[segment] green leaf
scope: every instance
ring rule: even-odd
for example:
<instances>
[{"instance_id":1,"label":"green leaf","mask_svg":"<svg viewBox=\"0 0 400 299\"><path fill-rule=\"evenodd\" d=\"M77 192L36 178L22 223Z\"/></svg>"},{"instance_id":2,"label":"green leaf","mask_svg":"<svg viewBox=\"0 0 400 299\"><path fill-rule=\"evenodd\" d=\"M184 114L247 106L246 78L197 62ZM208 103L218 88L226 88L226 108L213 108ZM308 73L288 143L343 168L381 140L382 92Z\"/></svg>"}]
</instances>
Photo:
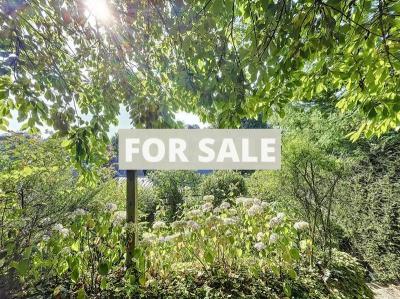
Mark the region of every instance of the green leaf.
<instances>
[{"instance_id":1,"label":"green leaf","mask_svg":"<svg viewBox=\"0 0 400 299\"><path fill-rule=\"evenodd\" d=\"M79 276L79 270L77 266L75 267L74 268L71 274L71 280L76 283L77 282L78 282L80 274Z\"/></svg>"},{"instance_id":2,"label":"green leaf","mask_svg":"<svg viewBox=\"0 0 400 299\"><path fill-rule=\"evenodd\" d=\"M291 269L288 271L289 278L290 276L294 281L297 277L297 274L295 270Z\"/></svg>"},{"instance_id":3,"label":"green leaf","mask_svg":"<svg viewBox=\"0 0 400 299\"><path fill-rule=\"evenodd\" d=\"M207 251L204 256L206 262L210 264L213 263L214 259L214 257L211 251Z\"/></svg>"},{"instance_id":4,"label":"green leaf","mask_svg":"<svg viewBox=\"0 0 400 299\"><path fill-rule=\"evenodd\" d=\"M79 251L79 241L74 242L71 246L71 250L77 252Z\"/></svg>"},{"instance_id":5,"label":"green leaf","mask_svg":"<svg viewBox=\"0 0 400 299\"><path fill-rule=\"evenodd\" d=\"M239 257L241 257L243 253L242 249L238 248L237 250L236 248L236 253L237 257L241 258Z\"/></svg>"},{"instance_id":6,"label":"green leaf","mask_svg":"<svg viewBox=\"0 0 400 299\"><path fill-rule=\"evenodd\" d=\"M100 275L107 275L109 271L109 267L107 263L105 262L101 262L98 267L98 271Z\"/></svg>"},{"instance_id":7,"label":"green leaf","mask_svg":"<svg viewBox=\"0 0 400 299\"><path fill-rule=\"evenodd\" d=\"M20 276L25 276L27 273L29 269L29 261L28 259L24 259L18 262L14 262L13 265L13 266L17 271Z\"/></svg>"},{"instance_id":8,"label":"green leaf","mask_svg":"<svg viewBox=\"0 0 400 299\"><path fill-rule=\"evenodd\" d=\"M87 298L87 297L84 287L83 287L79 289L76 294L77 295L76 298L79 299L83 299Z\"/></svg>"},{"instance_id":9,"label":"green leaf","mask_svg":"<svg viewBox=\"0 0 400 299\"><path fill-rule=\"evenodd\" d=\"M100 286L101 290L105 290L107 287L107 278L103 276L101 279L101 281Z\"/></svg>"}]
</instances>

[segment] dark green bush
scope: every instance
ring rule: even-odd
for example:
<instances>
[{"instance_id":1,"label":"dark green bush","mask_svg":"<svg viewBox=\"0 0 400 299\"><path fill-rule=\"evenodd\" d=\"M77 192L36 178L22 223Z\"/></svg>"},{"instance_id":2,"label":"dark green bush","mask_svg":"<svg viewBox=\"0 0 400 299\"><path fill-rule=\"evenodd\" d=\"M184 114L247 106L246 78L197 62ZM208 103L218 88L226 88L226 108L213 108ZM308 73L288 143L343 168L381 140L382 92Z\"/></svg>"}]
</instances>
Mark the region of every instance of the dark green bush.
<instances>
[{"instance_id":1,"label":"dark green bush","mask_svg":"<svg viewBox=\"0 0 400 299\"><path fill-rule=\"evenodd\" d=\"M214 195L214 205L220 204L223 200L236 197L245 195L247 192L244 178L240 173L233 171L217 171L212 174L206 177L201 185L201 191L203 195Z\"/></svg>"},{"instance_id":2,"label":"dark green bush","mask_svg":"<svg viewBox=\"0 0 400 299\"><path fill-rule=\"evenodd\" d=\"M195 194L197 191L197 187L202 179L200 175L193 171L186 171L181 170L177 171L152 171L149 176L153 183L156 195L165 214L164 217L167 221L171 221L175 219L179 216L182 203L183 205L185 188L191 188Z\"/></svg>"}]
</instances>

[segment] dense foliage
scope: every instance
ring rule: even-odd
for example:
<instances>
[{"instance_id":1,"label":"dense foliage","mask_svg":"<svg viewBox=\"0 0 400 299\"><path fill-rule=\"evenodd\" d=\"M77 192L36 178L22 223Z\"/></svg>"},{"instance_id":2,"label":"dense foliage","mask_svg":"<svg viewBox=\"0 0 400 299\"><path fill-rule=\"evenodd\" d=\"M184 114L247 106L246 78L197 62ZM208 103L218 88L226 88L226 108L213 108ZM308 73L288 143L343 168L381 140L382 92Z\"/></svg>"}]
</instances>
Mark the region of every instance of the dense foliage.
<instances>
[{"instance_id":1,"label":"dense foliage","mask_svg":"<svg viewBox=\"0 0 400 299\"><path fill-rule=\"evenodd\" d=\"M332 246L346 251L359 258L369 270L372 278L382 281L398 281L400 271L398 260L400 244L399 231L400 219L398 215L399 207L398 146L400 141L398 135L392 134L370 141L360 140L356 143L349 143L342 133L352 126L352 119L347 115L338 115L328 110L315 107L293 107L284 119L279 120L280 125L286 129L283 144L283 163L281 172L263 171L256 171L247 182L249 194L274 203L281 208L316 225L314 238L318 239L317 244L329 250ZM336 125L329 127L325 126L327 120Z\"/></svg>"},{"instance_id":2,"label":"dense foliage","mask_svg":"<svg viewBox=\"0 0 400 299\"><path fill-rule=\"evenodd\" d=\"M25 129L29 128L34 131L37 125L47 123L61 134L68 134L79 165L83 167L85 161L96 162L104 151L109 126L116 123L121 105L128 110L135 127L174 127L175 123L172 113L180 109L197 112L203 119L220 127L239 126L243 118L257 118L260 113L266 118L270 113L283 115L287 102L313 99L328 92L334 95L330 100L340 109L362 114L352 137L379 135L398 127L400 108L399 101L400 37L400 4L396 1L375 0L353 1L272 0L148 1L96 1L68 0L30 1L4 1L0 7L1 40L0 45L2 60L0 72L0 126L6 128L11 110L16 109Z\"/></svg>"},{"instance_id":3,"label":"dense foliage","mask_svg":"<svg viewBox=\"0 0 400 299\"><path fill-rule=\"evenodd\" d=\"M3 155L1 161L1 227L0 286L18 297L76 296L80 298L90 297L129 296L148 298L170 297L197 298L209 297L280 298L284 296L299 298L370 298L371 294L365 283L366 279L381 281L397 281L399 272L398 201L397 135L387 136L380 140L349 143L341 134L353 121L316 106L311 108L293 107L285 118L271 121L284 128L283 151L284 158L281 172L259 171L243 176L238 172L220 171L205 175L187 171L151 172L152 185L138 189L140 211L139 246L134 255L135 263L131 271L125 268L126 233L131 227L125 224L125 179L113 179L113 171L106 165L99 169L101 180L95 185L84 185L69 163L69 156L55 137L47 140L21 135L11 135L0 140ZM325 120L340 121L343 126L323 127ZM237 197L248 193L260 198Z\"/></svg>"},{"instance_id":4,"label":"dense foliage","mask_svg":"<svg viewBox=\"0 0 400 299\"><path fill-rule=\"evenodd\" d=\"M184 0L42 0L0 1L0 130L7 130L12 115L30 135L8 133L0 137L0 297L35 298L224 298L372 298L365 281L391 282L400 280L400 136L400 2L390 0ZM179 110L194 112L215 128L281 128L283 133L282 166L281 171L216 171L208 175L187 171L154 171L147 173L151 183L138 189L139 224L126 223L126 181L116 177L109 159L118 152L116 135L110 142L108 134L123 109L128 111L132 125L138 128L174 128L183 126L173 116ZM53 128L56 133L44 140L36 135L40 126ZM126 249L133 243L134 231L139 242L134 252Z\"/></svg>"},{"instance_id":5,"label":"dense foliage","mask_svg":"<svg viewBox=\"0 0 400 299\"><path fill-rule=\"evenodd\" d=\"M88 213L81 209L73 211L68 225L57 224L53 226L51 236L45 238L34 246L26 248L23 259L14 265L25 284L25 290L19 295L47 297L51 295L64 297L74 293L79 299L88 296L107 296L158 298L163 297L202 298L206 296L221 298L224 294L236 297L253 298L280 298L284 296L299 298L346 298L353 295L359 298L371 298L371 293L365 285L363 271L354 259L343 253L335 251L331 263L319 270L309 265L312 244L308 232L308 224L304 222L293 223L282 213L276 213L270 204L251 198L237 198L235 205L224 202L214 208L211 196L206 196L197 207L185 211L184 217L170 224L158 220L142 235L141 244L135 251L136 268L134 272L124 271L124 218L114 204L108 204L98 213Z\"/></svg>"},{"instance_id":6,"label":"dense foliage","mask_svg":"<svg viewBox=\"0 0 400 299\"><path fill-rule=\"evenodd\" d=\"M232 171L217 171L212 174L206 177L202 183L201 187L201 191L203 195L214 195L214 204L220 204L224 200L235 197L240 196L246 195L247 192L244 179L239 173Z\"/></svg>"}]
</instances>

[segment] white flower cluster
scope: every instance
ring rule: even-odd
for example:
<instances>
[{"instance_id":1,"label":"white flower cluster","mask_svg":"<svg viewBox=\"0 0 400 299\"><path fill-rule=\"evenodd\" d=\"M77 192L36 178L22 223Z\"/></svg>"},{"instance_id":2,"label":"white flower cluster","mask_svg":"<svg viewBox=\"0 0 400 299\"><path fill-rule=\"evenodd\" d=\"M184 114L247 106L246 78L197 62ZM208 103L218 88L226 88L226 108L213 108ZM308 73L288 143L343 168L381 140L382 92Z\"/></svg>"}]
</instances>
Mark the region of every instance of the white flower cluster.
<instances>
[{"instance_id":1,"label":"white flower cluster","mask_svg":"<svg viewBox=\"0 0 400 299\"><path fill-rule=\"evenodd\" d=\"M73 212L72 213L72 217L82 216L86 214L87 212L83 209L79 208L77 209Z\"/></svg>"},{"instance_id":2,"label":"white flower cluster","mask_svg":"<svg viewBox=\"0 0 400 299\"><path fill-rule=\"evenodd\" d=\"M253 216L261 214L263 211L263 209L261 205L257 204L253 204L248 210L247 212L249 216Z\"/></svg>"},{"instance_id":3,"label":"white flower cluster","mask_svg":"<svg viewBox=\"0 0 400 299\"><path fill-rule=\"evenodd\" d=\"M194 210L190 210L187 214L187 217L191 218L198 217L199 217L204 214L203 213L201 210L197 209L192 209Z\"/></svg>"},{"instance_id":4,"label":"white flower cluster","mask_svg":"<svg viewBox=\"0 0 400 299\"><path fill-rule=\"evenodd\" d=\"M215 208L214 208L213 212L214 214L218 214L222 211L221 207L217 207Z\"/></svg>"},{"instance_id":5,"label":"white flower cluster","mask_svg":"<svg viewBox=\"0 0 400 299\"><path fill-rule=\"evenodd\" d=\"M272 218L271 219L269 223L270 227L272 228L277 226L281 224L284 219L284 213L278 213L277 216L276 216Z\"/></svg>"},{"instance_id":6,"label":"white flower cluster","mask_svg":"<svg viewBox=\"0 0 400 299\"><path fill-rule=\"evenodd\" d=\"M226 217L228 218L223 218L222 220L224 225L234 225L238 223L238 219L235 217L236 218L232 218Z\"/></svg>"},{"instance_id":7,"label":"white flower cluster","mask_svg":"<svg viewBox=\"0 0 400 299\"><path fill-rule=\"evenodd\" d=\"M118 211L114 213L113 218L113 224L116 225L120 224L126 220L126 212L124 211Z\"/></svg>"},{"instance_id":8,"label":"white flower cluster","mask_svg":"<svg viewBox=\"0 0 400 299\"><path fill-rule=\"evenodd\" d=\"M146 243L150 244L156 241L157 240L157 236L156 235L151 233L146 232L144 233L143 234L143 242Z\"/></svg>"},{"instance_id":9,"label":"white flower cluster","mask_svg":"<svg viewBox=\"0 0 400 299\"><path fill-rule=\"evenodd\" d=\"M262 201L261 204L261 206L265 209L269 207L270 207L270 203L265 201Z\"/></svg>"},{"instance_id":10,"label":"white flower cluster","mask_svg":"<svg viewBox=\"0 0 400 299\"><path fill-rule=\"evenodd\" d=\"M226 203L225 201L221 203L220 206L221 209L229 209L231 205L227 202Z\"/></svg>"},{"instance_id":11,"label":"white flower cluster","mask_svg":"<svg viewBox=\"0 0 400 299\"><path fill-rule=\"evenodd\" d=\"M201 210L204 212L210 212L213 208L213 204L210 202L206 202L206 203L202 205Z\"/></svg>"},{"instance_id":12,"label":"white flower cluster","mask_svg":"<svg viewBox=\"0 0 400 299\"><path fill-rule=\"evenodd\" d=\"M304 231L308 229L309 227L309 223L304 221L299 221L294 224L294 228L298 231Z\"/></svg>"},{"instance_id":13,"label":"white flower cluster","mask_svg":"<svg viewBox=\"0 0 400 299\"><path fill-rule=\"evenodd\" d=\"M261 201L260 200L256 198L238 197L236 200L236 204L238 205L242 205L248 208L255 204L256 205L260 205L261 203Z\"/></svg>"},{"instance_id":14,"label":"white flower cluster","mask_svg":"<svg viewBox=\"0 0 400 299\"><path fill-rule=\"evenodd\" d=\"M262 232L258 232L260 233L257 233L256 237L257 241L261 241L264 237L264 233Z\"/></svg>"},{"instance_id":15,"label":"white flower cluster","mask_svg":"<svg viewBox=\"0 0 400 299\"><path fill-rule=\"evenodd\" d=\"M276 233L272 233L270 236L269 240L269 244L271 244L271 245L276 243L277 242L279 237Z\"/></svg>"},{"instance_id":16,"label":"white flower cluster","mask_svg":"<svg viewBox=\"0 0 400 299\"><path fill-rule=\"evenodd\" d=\"M153 224L152 228L155 230L160 230L158 229L166 228L166 223L163 221L155 221Z\"/></svg>"},{"instance_id":17,"label":"white flower cluster","mask_svg":"<svg viewBox=\"0 0 400 299\"><path fill-rule=\"evenodd\" d=\"M265 249L266 247L266 245L265 244L261 242L258 242L254 244L254 248L258 251L261 251Z\"/></svg>"},{"instance_id":18,"label":"white flower cluster","mask_svg":"<svg viewBox=\"0 0 400 299\"><path fill-rule=\"evenodd\" d=\"M230 208L228 211L230 215L237 215L237 209L234 208Z\"/></svg>"},{"instance_id":19,"label":"white flower cluster","mask_svg":"<svg viewBox=\"0 0 400 299\"><path fill-rule=\"evenodd\" d=\"M159 237L158 241L161 243L169 242L175 240L175 239L180 237L181 235L180 233L176 233L172 235L163 236Z\"/></svg>"},{"instance_id":20,"label":"white flower cluster","mask_svg":"<svg viewBox=\"0 0 400 299\"><path fill-rule=\"evenodd\" d=\"M58 231L63 237L67 237L68 236L70 232L69 229L63 227L63 225L59 223L58 223L54 225L53 230Z\"/></svg>"},{"instance_id":21,"label":"white flower cluster","mask_svg":"<svg viewBox=\"0 0 400 299\"><path fill-rule=\"evenodd\" d=\"M200 229L200 226L196 221L190 220L186 222L187 226L188 227L194 230L196 230Z\"/></svg>"},{"instance_id":22,"label":"white flower cluster","mask_svg":"<svg viewBox=\"0 0 400 299\"><path fill-rule=\"evenodd\" d=\"M117 210L117 205L113 203L108 203L106 204L106 208L109 212L113 212Z\"/></svg>"}]
</instances>

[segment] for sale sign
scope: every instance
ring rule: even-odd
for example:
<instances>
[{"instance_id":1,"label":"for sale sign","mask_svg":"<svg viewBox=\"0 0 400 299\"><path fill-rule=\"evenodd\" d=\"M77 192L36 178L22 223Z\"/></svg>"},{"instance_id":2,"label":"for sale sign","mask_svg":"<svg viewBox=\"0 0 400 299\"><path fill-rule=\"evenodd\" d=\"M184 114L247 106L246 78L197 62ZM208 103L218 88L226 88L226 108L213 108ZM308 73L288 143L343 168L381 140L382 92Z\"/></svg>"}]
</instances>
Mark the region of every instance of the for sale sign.
<instances>
[{"instance_id":1,"label":"for sale sign","mask_svg":"<svg viewBox=\"0 0 400 299\"><path fill-rule=\"evenodd\" d=\"M281 159L281 131L277 129L120 129L119 134L119 168L124 170L153 169L167 170L192 169L280 169Z\"/></svg>"}]
</instances>

